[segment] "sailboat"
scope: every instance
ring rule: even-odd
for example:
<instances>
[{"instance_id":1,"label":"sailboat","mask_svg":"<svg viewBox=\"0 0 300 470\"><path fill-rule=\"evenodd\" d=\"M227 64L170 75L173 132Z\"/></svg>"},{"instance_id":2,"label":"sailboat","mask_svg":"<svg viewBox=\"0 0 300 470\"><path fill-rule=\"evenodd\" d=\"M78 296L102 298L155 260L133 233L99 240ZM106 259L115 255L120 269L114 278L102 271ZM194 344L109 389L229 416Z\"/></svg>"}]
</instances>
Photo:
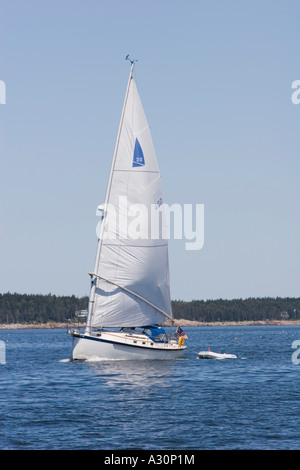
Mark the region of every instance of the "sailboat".
<instances>
[{"instance_id":1,"label":"sailboat","mask_svg":"<svg viewBox=\"0 0 300 470\"><path fill-rule=\"evenodd\" d=\"M113 157L106 195L105 203L97 208L103 216L98 238L96 258L93 272L89 273L91 277L91 288L86 326L83 334L77 330L69 331L73 339L73 359L84 360L101 360L170 359L183 357L185 351L184 338L169 335L161 325L165 320L172 320L169 275L168 248L163 211L163 200L160 175L149 127L139 95L133 74L135 61L129 59L131 63L129 77Z\"/></svg>"}]
</instances>

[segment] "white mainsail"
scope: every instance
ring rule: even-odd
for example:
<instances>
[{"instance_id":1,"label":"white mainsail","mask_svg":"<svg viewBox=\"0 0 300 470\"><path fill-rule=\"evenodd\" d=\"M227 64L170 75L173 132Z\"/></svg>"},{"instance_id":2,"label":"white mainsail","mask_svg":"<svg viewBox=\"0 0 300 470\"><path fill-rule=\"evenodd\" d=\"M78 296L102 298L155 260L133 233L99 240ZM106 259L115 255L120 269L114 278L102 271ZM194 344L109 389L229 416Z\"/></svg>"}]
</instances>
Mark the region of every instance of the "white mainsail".
<instances>
[{"instance_id":1,"label":"white mainsail","mask_svg":"<svg viewBox=\"0 0 300 470\"><path fill-rule=\"evenodd\" d=\"M92 281L87 328L89 330L94 327L131 327L162 323L166 318L172 318L169 279L168 247L161 215L162 196L161 181L149 127L144 112L133 76L133 63L132 63L114 154L104 208L104 213L98 245L94 271L91 275Z\"/></svg>"}]
</instances>

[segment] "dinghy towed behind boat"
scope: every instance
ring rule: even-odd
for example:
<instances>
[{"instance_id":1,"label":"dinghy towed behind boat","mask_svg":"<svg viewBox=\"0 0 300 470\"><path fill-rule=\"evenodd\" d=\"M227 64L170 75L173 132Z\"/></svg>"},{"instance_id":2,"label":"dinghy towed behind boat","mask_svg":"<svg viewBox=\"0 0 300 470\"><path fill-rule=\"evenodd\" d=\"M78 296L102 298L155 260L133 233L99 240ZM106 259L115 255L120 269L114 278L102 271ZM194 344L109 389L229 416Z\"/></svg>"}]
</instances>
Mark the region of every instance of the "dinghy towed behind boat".
<instances>
[{"instance_id":1,"label":"dinghy towed behind boat","mask_svg":"<svg viewBox=\"0 0 300 470\"><path fill-rule=\"evenodd\" d=\"M208 350L206 351L200 351L198 354L198 358L201 359L236 359L237 357L236 355L223 353L218 353Z\"/></svg>"},{"instance_id":2,"label":"dinghy towed behind boat","mask_svg":"<svg viewBox=\"0 0 300 470\"><path fill-rule=\"evenodd\" d=\"M90 273L91 279L91 288L86 328L83 334L75 330L69 331L73 338L73 359L166 359L182 357L186 348L183 338L169 338L164 329L158 326L168 319L172 319L169 278L168 247L161 221L163 217L162 207L163 201L160 176L149 128L133 76L134 61L130 61L131 66L107 190L105 203L102 207L102 220L98 242L94 271ZM133 226L130 210L143 207L141 222L145 222L145 217L154 212L161 213L158 217L151 217L151 224L143 223L148 232L138 239L135 233L131 233Z\"/></svg>"}]
</instances>

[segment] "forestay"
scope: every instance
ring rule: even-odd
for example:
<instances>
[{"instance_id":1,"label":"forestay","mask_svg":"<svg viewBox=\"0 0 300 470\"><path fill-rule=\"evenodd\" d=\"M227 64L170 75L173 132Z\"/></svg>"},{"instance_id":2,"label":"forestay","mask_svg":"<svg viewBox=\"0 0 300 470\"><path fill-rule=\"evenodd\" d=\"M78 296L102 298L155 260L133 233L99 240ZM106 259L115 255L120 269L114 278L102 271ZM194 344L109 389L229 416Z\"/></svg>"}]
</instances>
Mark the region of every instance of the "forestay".
<instances>
[{"instance_id":1,"label":"forestay","mask_svg":"<svg viewBox=\"0 0 300 470\"><path fill-rule=\"evenodd\" d=\"M149 128L132 73L133 69L132 63L115 149L104 208L104 217L102 223L94 271L91 275L92 283L87 328L102 327L142 326L162 323L167 317L172 318L170 298L168 254L168 248L163 225L165 223L161 209L163 200L160 175Z\"/></svg>"}]
</instances>

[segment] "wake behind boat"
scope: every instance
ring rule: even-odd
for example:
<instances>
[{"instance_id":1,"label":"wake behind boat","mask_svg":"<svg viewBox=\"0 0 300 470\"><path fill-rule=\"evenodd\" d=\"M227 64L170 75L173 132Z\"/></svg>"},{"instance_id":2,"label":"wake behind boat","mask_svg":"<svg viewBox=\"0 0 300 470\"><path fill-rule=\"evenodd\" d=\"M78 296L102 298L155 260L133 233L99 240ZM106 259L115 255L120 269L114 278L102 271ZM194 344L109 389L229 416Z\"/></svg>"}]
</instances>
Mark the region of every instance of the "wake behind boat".
<instances>
[{"instance_id":1,"label":"wake behind boat","mask_svg":"<svg viewBox=\"0 0 300 470\"><path fill-rule=\"evenodd\" d=\"M170 295L168 250L163 209L163 200L160 175L148 123L145 116L133 75L134 61L131 61L131 66L106 195L105 204L97 208L102 213L102 220L99 236L94 270L91 274L91 288L86 328L83 334L78 331L69 331L73 338L73 359L89 359L94 357L106 359L165 359L182 357L186 348L184 344L184 332L177 333L177 337L169 338L164 329L156 327L168 319L172 319ZM137 234L137 225L142 232Z\"/></svg>"}]
</instances>

